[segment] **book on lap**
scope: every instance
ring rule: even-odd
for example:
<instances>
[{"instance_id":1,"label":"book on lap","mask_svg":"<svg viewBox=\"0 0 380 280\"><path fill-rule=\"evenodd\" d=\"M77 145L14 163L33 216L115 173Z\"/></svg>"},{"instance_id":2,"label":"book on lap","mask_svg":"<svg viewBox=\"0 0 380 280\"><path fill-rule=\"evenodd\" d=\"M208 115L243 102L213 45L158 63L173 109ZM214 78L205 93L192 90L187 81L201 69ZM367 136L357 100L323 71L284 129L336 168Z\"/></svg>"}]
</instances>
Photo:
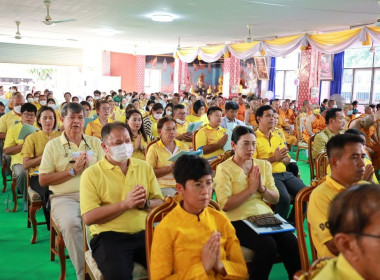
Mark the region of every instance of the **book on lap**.
<instances>
[{"instance_id":1,"label":"book on lap","mask_svg":"<svg viewBox=\"0 0 380 280\"><path fill-rule=\"evenodd\" d=\"M245 223L258 234L261 235L268 234L272 234L284 232L295 231L296 229L278 214L275 214L273 215L283 223L280 225L273 226L267 227L259 227L253 224L253 223L246 219L242 221Z\"/></svg>"}]
</instances>

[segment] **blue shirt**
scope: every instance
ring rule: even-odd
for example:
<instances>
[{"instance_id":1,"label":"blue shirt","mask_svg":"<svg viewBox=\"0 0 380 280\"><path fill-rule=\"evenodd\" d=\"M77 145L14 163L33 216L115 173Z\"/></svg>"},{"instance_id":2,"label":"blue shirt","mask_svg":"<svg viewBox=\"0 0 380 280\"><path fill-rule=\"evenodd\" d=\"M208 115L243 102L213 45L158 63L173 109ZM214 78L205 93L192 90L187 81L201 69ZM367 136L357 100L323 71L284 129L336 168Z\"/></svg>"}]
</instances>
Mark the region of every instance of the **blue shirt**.
<instances>
[{"instance_id":1,"label":"blue shirt","mask_svg":"<svg viewBox=\"0 0 380 280\"><path fill-rule=\"evenodd\" d=\"M230 121L226 116L224 118L223 116L220 126L226 129L227 129L227 123L235 124L235 126L240 125L245 125L245 123L235 118L234 121Z\"/></svg>"}]
</instances>

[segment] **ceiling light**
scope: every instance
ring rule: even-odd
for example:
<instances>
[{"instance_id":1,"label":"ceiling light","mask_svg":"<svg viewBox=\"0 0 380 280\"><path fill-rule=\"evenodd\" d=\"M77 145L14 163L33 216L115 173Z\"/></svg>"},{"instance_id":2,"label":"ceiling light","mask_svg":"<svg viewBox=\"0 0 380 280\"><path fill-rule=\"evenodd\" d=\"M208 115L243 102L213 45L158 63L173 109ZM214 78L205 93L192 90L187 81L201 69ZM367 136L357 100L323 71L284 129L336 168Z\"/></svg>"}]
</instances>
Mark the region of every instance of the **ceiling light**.
<instances>
[{"instance_id":1,"label":"ceiling light","mask_svg":"<svg viewBox=\"0 0 380 280\"><path fill-rule=\"evenodd\" d=\"M151 16L151 18L153 21L160 22L169 22L173 21L174 17L172 15L166 14L155 14Z\"/></svg>"}]
</instances>

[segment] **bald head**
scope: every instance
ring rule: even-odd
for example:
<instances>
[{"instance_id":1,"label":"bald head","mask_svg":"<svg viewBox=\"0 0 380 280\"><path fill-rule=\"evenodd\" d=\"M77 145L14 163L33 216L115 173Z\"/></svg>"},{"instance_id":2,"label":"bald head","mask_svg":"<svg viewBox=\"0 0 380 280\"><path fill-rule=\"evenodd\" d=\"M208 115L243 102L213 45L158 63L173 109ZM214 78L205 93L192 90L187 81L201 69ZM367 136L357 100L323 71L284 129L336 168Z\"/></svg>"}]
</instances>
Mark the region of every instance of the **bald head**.
<instances>
[{"instance_id":1,"label":"bald head","mask_svg":"<svg viewBox=\"0 0 380 280\"><path fill-rule=\"evenodd\" d=\"M361 122L361 125L366 128L368 128L372 126L375 122L375 116L372 114L368 115L366 115Z\"/></svg>"}]
</instances>

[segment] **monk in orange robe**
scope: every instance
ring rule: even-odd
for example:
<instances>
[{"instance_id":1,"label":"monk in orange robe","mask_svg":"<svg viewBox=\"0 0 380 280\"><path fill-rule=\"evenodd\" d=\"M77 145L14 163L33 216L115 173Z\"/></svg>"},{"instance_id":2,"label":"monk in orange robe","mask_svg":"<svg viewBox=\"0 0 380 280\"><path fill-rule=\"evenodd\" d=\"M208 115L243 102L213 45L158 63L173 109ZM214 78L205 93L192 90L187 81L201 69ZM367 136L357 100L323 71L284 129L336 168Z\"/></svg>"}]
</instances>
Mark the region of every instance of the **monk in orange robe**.
<instances>
[{"instance_id":1,"label":"monk in orange robe","mask_svg":"<svg viewBox=\"0 0 380 280\"><path fill-rule=\"evenodd\" d=\"M278 121L277 128L281 129L284 133L286 139L286 143L290 146L298 144L297 143L297 139L295 135L295 133L282 115L279 114L280 111L279 100L277 99L272 102L272 106L274 110L278 113Z\"/></svg>"},{"instance_id":2,"label":"monk in orange robe","mask_svg":"<svg viewBox=\"0 0 380 280\"><path fill-rule=\"evenodd\" d=\"M293 110L289 108L289 103L288 101L284 101L282 104L280 109L279 110L278 114L283 117L288 124L292 125L296 124L295 123L296 116Z\"/></svg>"},{"instance_id":3,"label":"monk in orange robe","mask_svg":"<svg viewBox=\"0 0 380 280\"><path fill-rule=\"evenodd\" d=\"M318 105L317 104L313 104L312 109L312 114L308 115L305 120L305 128L302 133L303 139L307 144L311 136L316 134L323 130L326 126L326 123L324 117L320 114L320 110Z\"/></svg>"},{"instance_id":4,"label":"monk in orange robe","mask_svg":"<svg viewBox=\"0 0 380 280\"><path fill-rule=\"evenodd\" d=\"M373 114L369 115L365 115L354 120L350 122L349 128L354 128L358 129L365 134L366 140L366 147L369 152L371 159L375 172L377 172L380 168L380 142L377 135L375 125L378 125Z\"/></svg>"}]
</instances>

